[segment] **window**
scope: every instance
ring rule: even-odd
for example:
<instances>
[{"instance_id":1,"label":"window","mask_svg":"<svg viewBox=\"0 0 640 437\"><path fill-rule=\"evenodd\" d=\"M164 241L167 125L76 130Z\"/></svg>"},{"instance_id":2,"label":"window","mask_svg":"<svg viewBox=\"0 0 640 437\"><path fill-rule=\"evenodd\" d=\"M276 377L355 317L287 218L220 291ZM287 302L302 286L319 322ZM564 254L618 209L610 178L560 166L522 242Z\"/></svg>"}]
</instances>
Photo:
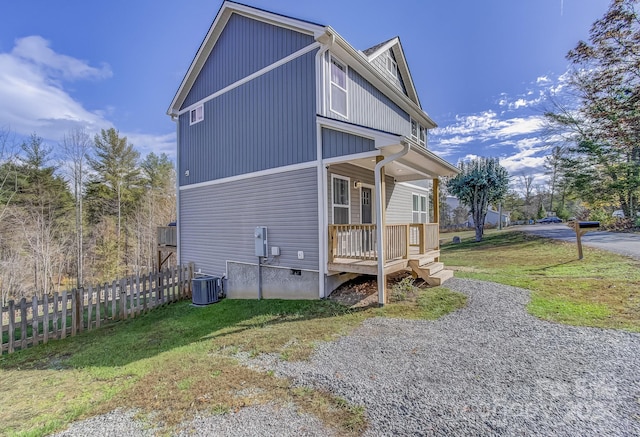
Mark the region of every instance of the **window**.
<instances>
[{"instance_id":1,"label":"window","mask_svg":"<svg viewBox=\"0 0 640 437\"><path fill-rule=\"evenodd\" d=\"M204 109L203 105L200 105L190 111L190 125L192 125L201 121L204 120Z\"/></svg>"},{"instance_id":2,"label":"window","mask_svg":"<svg viewBox=\"0 0 640 437\"><path fill-rule=\"evenodd\" d=\"M394 78L398 78L398 73L397 64L396 62L392 57L390 53L387 58L387 61L386 66L387 70Z\"/></svg>"},{"instance_id":3,"label":"window","mask_svg":"<svg viewBox=\"0 0 640 437\"><path fill-rule=\"evenodd\" d=\"M421 125L415 121L416 120L411 119L411 138L419 144L425 146L426 146L426 129Z\"/></svg>"},{"instance_id":4,"label":"window","mask_svg":"<svg viewBox=\"0 0 640 437\"><path fill-rule=\"evenodd\" d=\"M347 67L333 58L331 58L330 103L331 110L347 118Z\"/></svg>"},{"instance_id":5,"label":"window","mask_svg":"<svg viewBox=\"0 0 640 437\"><path fill-rule=\"evenodd\" d=\"M350 216L350 197L349 193L350 185L350 179L332 175L332 193L333 215L333 224L348 224Z\"/></svg>"},{"instance_id":6,"label":"window","mask_svg":"<svg viewBox=\"0 0 640 437\"><path fill-rule=\"evenodd\" d=\"M413 223L427 223L427 199L426 195L416 194L415 193L412 195L413 199L412 211L413 217Z\"/></svg>"},{"instance_id":7,"label":"window","mask_svg":"<svg viewBox=\"0 0 640 437\"><path fill-rule=\"evenodd\" d=\"M417 141L418 137L418 123L414 120L412 118L411 123L411 138Z\"/></svg>"}]
</instances>

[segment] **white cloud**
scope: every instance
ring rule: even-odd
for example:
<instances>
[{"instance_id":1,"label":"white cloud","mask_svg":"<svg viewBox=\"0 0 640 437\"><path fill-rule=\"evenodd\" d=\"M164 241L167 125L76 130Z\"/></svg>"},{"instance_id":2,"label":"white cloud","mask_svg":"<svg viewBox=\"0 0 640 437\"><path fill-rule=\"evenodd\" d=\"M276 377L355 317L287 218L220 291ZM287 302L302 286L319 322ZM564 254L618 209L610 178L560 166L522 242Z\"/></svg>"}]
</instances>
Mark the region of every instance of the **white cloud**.
<instances>
[{"instance_id":1,"label":"white cloud","mask_svg":"<svg viewBox=\"0 0 640 437\"><path fill-rule=\"evenodd\" d=\"M125 136L126 136L129 142L140 152L143 157L152 152L157 155L164 153L170 157L174 157L176 152L176 137L175 133L171 133L162 135L147 134L141 133L120 133Z\"/></svg>"},{"instance_id":2,"label":"white cloud","mask_svg":"<svg viewBox=\"0 0 640 437\"><path fill-rule=\"evenodd\" d=\"M15 45L11 53L13 57L18 58L33 65L46 70L49 76L53 77L60 76L64 79L68 80L83 79L101 79L111 77L112 73L108 64L103 64L101 68L92 67L85 62L66 55L57 53L49 47L49 41L39 36L35 35L16 40Z\"/></svg>"},{"instance_id":3,"label":"white cloud","mask_svg":"<svg viewBox=\"0 0 640 437\"><path fill-rule=\"evenodd\" d=\"M0 53L0 126L9 129L21 137L34 133L53 143L60 141L63 135L73 128L82 128L91 134L114 125L108 118L115 113L116 108L109 106L92 110L86 108L65 89L65 82L79 80L99 80L109 78L112 74L110 68L105 64L100 67L95 67L84 61L53 51L48 41L39 36L30 36L16 41L14 48L10 52ZM144 156L151 151L175 156L175 133L163 134L148 134L138 132L127 134L122 131Z\"/></svg>"}]
</instances>

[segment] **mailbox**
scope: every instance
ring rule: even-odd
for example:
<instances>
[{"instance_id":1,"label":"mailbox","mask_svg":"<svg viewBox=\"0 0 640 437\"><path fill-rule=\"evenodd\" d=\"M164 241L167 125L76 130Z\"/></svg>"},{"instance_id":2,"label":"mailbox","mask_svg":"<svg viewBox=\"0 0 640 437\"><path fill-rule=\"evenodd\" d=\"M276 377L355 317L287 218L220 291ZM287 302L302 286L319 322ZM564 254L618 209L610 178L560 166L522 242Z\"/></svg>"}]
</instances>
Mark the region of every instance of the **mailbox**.
<instances>
[{"instance_id":1,"label":"mailbox","mask_svg":"<svg viewBox=\"0 0 640 437\"><path fill-rule=\"evenodd\" d=\"M583 259L583 254L581 238L586 232L596 229L600 227L600 222L596 221L576 221L567 225L572 228L573 228L576 233L576 239L578 250L578 258L579 260Z\"/></svg>"},{"instance_id":2,"label":"mailbox","mask_svg":"<svg viewBox=\"0 0 640 437\"><path fill-rule=\"evenodd\" d=\"M585 221L581 222L578 222L578 227L581 229L600 228L600 222L596 221Z\"/></svg>"}]
</instances>

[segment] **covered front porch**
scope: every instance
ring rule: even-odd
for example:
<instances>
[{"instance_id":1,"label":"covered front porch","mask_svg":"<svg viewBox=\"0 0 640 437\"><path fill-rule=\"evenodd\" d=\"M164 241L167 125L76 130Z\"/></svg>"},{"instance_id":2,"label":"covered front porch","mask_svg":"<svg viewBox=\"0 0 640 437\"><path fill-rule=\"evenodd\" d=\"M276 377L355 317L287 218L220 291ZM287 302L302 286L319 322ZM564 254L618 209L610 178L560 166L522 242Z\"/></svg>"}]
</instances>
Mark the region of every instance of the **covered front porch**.
<instances>
[{"instance_id":1,"label":"covered front porch","mask_svg":"<svg viewBox=\"0 0 640 437\"><path fill-rule=\"evenodd\" d=\"M439 255L439 231L437 223L409 223L388 225L384 226L384 262L382 263L385 275L408 269L413 270L415 276L419 276L432 285L439 285L451 276L450 272L443 269L444 265L438 261ZM334 271L373 275L377 275L379 270L378 255L378 241L377 224L354 224L352 225L329 225L329 232L328 271Z\"/></svg>"},{"instance_id":2,"label":"covered front porch","mask_svg":"<svg viewBox=\"0 0 640 437\"><path fill-rule=\"evenodd\" d=\"M402 270L411 269L415 277L420 277L432 285L438 285L453 275L439 261L439 214L438 193L439 177L455 175L458 169L425 148L425 144L418 144L414 139L351 126L341 126L362 136L357 138L350 134L330 133L323 128L323 145L331 143L336 149L365 150L354 154L337 154L324 158L323 183L327 190L325 206L320 208L327 211L325 232L326 270L328 276L344 273L374 275L378 277L379 304L387 304L386 275Z\"/></svg>"}]
</instances>

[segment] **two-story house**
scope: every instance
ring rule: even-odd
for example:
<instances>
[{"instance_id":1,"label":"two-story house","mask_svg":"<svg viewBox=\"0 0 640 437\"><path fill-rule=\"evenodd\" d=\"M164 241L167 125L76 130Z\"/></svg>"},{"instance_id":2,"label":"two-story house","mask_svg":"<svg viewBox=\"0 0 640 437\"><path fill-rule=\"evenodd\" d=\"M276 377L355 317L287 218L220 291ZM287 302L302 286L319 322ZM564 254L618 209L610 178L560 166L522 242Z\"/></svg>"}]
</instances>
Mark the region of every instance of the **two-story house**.
<instances>
[{"instance_id":1,"label":"two-story house","mask_svg":"<svg viewBox=\"0 0 640 437\"><path fill-rule=\"evenodd\" d=\"M227 278L228 297L324 298L343 282L361 273L378 276L380 304L385 302L385 274L407 268L436 285L452 275L438 262L439 238L438 223L429 223L429 184L415 181L432 181L436 188L440 176L455 175L458 169L428 150L427 131L436 125L422 108L398 37L363 51L355 49L329 26L296 19L225 0L167 110L177 126L178 220L178 262L194 262L197 271Z\"/></svg>"}]
</instances>

